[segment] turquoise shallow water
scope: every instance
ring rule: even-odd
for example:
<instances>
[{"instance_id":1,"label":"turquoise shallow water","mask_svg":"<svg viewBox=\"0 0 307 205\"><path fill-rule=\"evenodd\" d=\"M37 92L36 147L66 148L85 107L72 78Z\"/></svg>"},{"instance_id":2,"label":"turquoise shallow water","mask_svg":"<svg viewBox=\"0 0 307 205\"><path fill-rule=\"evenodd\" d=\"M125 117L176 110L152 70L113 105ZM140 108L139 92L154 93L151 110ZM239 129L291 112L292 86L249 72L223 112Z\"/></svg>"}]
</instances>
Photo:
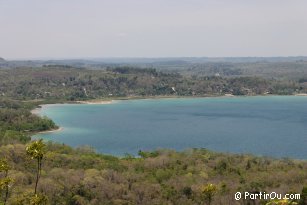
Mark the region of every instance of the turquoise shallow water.
<instances>
[{"instance_id":1,"label":"turquoise shallow water","mask_svg":"<svg viewBox=\"0 0 307 205\"><path fill-rule=\"evenodd\" d=\"M179 150L190 148L205 148L217 151L237 153L248 153L278 157L287 157L303 159L307 159L307 97L295 96L270 96L266 97L206 98L137 100L117 101L113 104L99 105L50 105L44 106L39 114L49 116L60 126L64 128L62 131L36 135L45 139L63 143L73 146L91 145L99 152L117 155L122 155L126 153L135 154L140 150L153 150L159 148L169 148Z\"/></svg>"}]
</instances>

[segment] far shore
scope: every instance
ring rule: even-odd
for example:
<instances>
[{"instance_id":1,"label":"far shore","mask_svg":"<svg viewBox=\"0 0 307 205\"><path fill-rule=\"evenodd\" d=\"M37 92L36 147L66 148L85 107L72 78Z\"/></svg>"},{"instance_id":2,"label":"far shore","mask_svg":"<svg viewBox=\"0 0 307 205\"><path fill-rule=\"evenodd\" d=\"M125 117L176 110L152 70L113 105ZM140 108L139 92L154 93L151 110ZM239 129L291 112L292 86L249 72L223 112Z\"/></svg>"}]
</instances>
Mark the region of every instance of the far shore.
<instances>
[{"instance_id":1,"label":"far shore","mask_svg":"<svg viewBox=\"0 0 307 205\"><path fill-rule=\"evenodd\" d=\"M115 102L112 100L88 100L86 101L75 101L76 103L81 104L111 104Z\"/></svg>"},{"instance_id":2,"label":"far shore","mask_svg":"<svg viewBox=\"0 0 307 205\"><path fill-rule=\"evenodd\" d=\"M63 127L59 127L59 128L51 130L37 132L36 134L40 134L49 133L62 131L64 128Z\"/></svg>"},{"instance_id":3,"label":"far shore","mask_svg":"<svg viewBox=\"0 0 307 205\"><path fill-rule=\"evenodd\" d=\"M295 96L307 96L307 93L301 93L299 94L295 94Z\"/></svg>"},{"instance_id":4,"label":"far shore","mask_svg":"<svg viewBox=\"0 0 307 205\"><path fill-rule=\"evenodd\" d=\"M239 96L231 94L226 94L222 95L218 95L198 96L148 96L144 97L140 96L126 97L111 98L103 99L97 99L81 101L70 101L59 103L42 104L38 107L32 110L31 111L32 114L39 115L43 106L63 105L66 104L76 104L97 105L103 105L112 104L116 102L117 101L132 100L136 100L157 99L168 99L185 98L189 99L190 98L209 98L214 97L221 98L225 98L231 97L229 98L238 97L249 97L270 96L285 96L283 95L274 95L270 94L260 95L247 95ZM307 93L300 93L296 94L290 95L284 95L287 96L307 96Z\"/></svg>"}]
</instances>

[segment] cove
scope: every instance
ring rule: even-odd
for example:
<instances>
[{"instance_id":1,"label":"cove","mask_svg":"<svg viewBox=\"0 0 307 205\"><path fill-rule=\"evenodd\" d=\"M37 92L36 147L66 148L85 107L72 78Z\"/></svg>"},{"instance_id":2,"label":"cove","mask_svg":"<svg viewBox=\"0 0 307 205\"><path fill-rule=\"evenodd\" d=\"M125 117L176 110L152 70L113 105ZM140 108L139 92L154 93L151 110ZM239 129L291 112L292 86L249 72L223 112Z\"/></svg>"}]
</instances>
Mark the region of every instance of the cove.
<instances>
[{"instance_id":1,"label":"cove","mask_svg":"<svg viewBox=\"0 0 307 205\"><path fill-rule=\"evenodd\" d=\"M179 151L191 148L204 148L215 151L237 153L249 153L261 156L282 157L287 157L301 159L307 159L307 96L257 96L255 97L238 97L186 98L164 99L129 100L116 101L111 104L94 105L80 104L60 104L43 106L39 114L53 119L58 126L63 127L62 131L38 134L33 138L40 138L70 145L74 147L86 145L94 147L98 152L120 156L127 153L136 155L139 150L155 150L161 148L174 149Z\"/></svg>"}]
</instances>

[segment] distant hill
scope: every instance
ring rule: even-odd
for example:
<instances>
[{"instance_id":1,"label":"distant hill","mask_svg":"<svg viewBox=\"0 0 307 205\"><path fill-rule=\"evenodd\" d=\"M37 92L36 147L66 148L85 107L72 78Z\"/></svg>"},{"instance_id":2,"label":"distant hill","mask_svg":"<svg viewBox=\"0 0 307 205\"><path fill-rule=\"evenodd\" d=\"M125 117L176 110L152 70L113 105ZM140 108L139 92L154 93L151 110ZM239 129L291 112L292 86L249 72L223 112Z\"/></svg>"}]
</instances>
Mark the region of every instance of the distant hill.
<instances>
[{"instance_id":1,"label":"distant hill","mask_svg":"<svg viewBox=\"0 0 307 205\"><path fill-rule=\"evenodd\" d=\"M5 59L0 57L0 62L5 62Z\"/></svg>"}]
</instances>

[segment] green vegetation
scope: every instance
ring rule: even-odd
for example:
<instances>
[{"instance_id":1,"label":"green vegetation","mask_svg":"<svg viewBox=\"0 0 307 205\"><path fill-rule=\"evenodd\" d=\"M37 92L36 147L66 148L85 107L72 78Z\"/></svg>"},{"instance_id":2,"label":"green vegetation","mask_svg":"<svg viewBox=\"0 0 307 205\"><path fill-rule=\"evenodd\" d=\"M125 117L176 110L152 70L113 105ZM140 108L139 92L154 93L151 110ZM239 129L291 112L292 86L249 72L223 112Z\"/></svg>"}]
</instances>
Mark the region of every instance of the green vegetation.
<instances>
[{"instance_id":1,"label":"green vegetation","mask_svg":"<svg viewBox=\"0 0 307 205\"><path fill-rule=\"evenodd\" d=\"M307 87L305 82L301 80L283 79L270 79L259 76L238 76L234 77L218 76L192 75L169 72L163 72L153 69L139 69L128 67L109 68L104 70L92 70L57 66L55 67L29 68L7 69L0 69L0 95L7 98L22 100L31 100L40 99L62 101L69 101L116 97L136 97L141 96L145 97L156 96L220 96L225 94L242 95L252 95L275 94L287 95L297 93L302 93L307 92Z\"/></svg>"},{"instance_id":2,"label":"green vegetation","mask_svg":"<svg viewBox=\"0 0 307 205\"><path fill-rule=\"evenodd\" d=\"M0 99L0 145L4 144L8 144L12 143L19 142L25 143L29 141L32 133L36 132L49 130L58 128L53 121L45 117L42 118L38 116L31 113L30 110L35 107L35 104L27 103L20 102L11 100L4 100Z\"/></svg>"},{"instance_id":3,"label":"green vegetation","mask_svg":"<svg viewBox=\"0 0 307 205\"><path fill-rule=\"evenodd\" d=\"M301 199L292 201L282 200L273 201L265 200L241 200L239 204L307 204L307 161L284 159L275 159L245 155L221 154L202 149L193 149L180 152L168 150L158 150L150 152L140 150L138 157L130 155L119 157L100 154L88 147L74 149L69 146L39 141L30 142L30 136L34 133L58 128L52 120L32 114L31 110L40 104L92 99L167 96L220 96L225 94L244 95L281 94L307 93L305 62L291 62L284 64L280 62L258 63L245 62L233 63L189 63L176 61L157 64L157 69L142 69L134 67L110 66L91 64L91 69L67 65L44 65L40 62L35 63L34 67L11 68L12 63L0 59L1 65L6 68L0 70L0 205L40 205L44 204L59 205L109 205L114 204L131 205L138 204L142 205L163 204L185 205L204 204L212 205L219 204L238 204L234 197L234 193L247 191L253 193L261 191L269 192L274 191L279 194L294 193L301 193ZM296 72L289 77L284 77L290 65L295 65ZM279 72L273 75L277 68L280 68ZM33 65L31 61L24 65ZM264 69L270 64L270 69ZM14 65L21 65L16 61Z\"/></svg>"},{"instance_id":4,"label":"green vegetation","mask_svg":"<svg viewBox=\"0 0 307 205\"><path fill-rule=\"evenodd\" d=\"M36 174L35 189L34 194L38 193L37 192L37 188L39 179L41 175L42 167L42 162L45 152L44 147L45 149L45 145L42 141L42 139L38 140L40 141L35 141L30 145L27 148L26 146L26 151L29 156L33 159L36 159L37 161L37 169Z\"/></svg>"},{"instance_id":5,"label":"green vegetation","mask_svg":"<svg viewBox=\"0 0 307 205\"><path fill-rule=\"evenodd\" d=\"M46 144L44 155L36 155L41 159L39 181L36 196L33 191L37 183L38 163L31 160L32 156L37 159L35 154L28 155L26 150L40 150L41 146L35 143L41 144L41 142L34 142L29 145L18 144L1 146L0 157L6 156L8 163L11 168L8 177L15 180L9 190L8 204L30 204L29 200L39 200L44 202L39 204L85 204L99 205L104 204L180 204L184 205L195 204L236 204L234 194L238 191L256 193L260 191L270 192L274 191L281 194L292 193L300 193L305 196L307 180L307 161L280 159L274 159L244 155L221 154L202 149L196 149L179 152L167 150L158 150L153 153L141 151L143 157L137 157L129 156L120 158L96 153L88 148L73 149L68 146L50 143ZM267 204L268 200L254 200L247 201L241 200L241 204ZM307 204L303 201L296 200L300 204Z\"/></svg>"},{"instance_id":6,"label":"green vegetation","mask_svg":"<svg viewBox=\"0 0 307 205\"><path fill-rule=\"evenodd\" d=\"M9 188L13 181L9 176L8 178L8 172L10 168L6 159L5 158L1 160L0 161L0 174L1 172L3 173L3 177L0 180L0 190L4 192L3 197L3 204L5 205L7 202L9 194Z\"/></svg>"}]
</instances>

